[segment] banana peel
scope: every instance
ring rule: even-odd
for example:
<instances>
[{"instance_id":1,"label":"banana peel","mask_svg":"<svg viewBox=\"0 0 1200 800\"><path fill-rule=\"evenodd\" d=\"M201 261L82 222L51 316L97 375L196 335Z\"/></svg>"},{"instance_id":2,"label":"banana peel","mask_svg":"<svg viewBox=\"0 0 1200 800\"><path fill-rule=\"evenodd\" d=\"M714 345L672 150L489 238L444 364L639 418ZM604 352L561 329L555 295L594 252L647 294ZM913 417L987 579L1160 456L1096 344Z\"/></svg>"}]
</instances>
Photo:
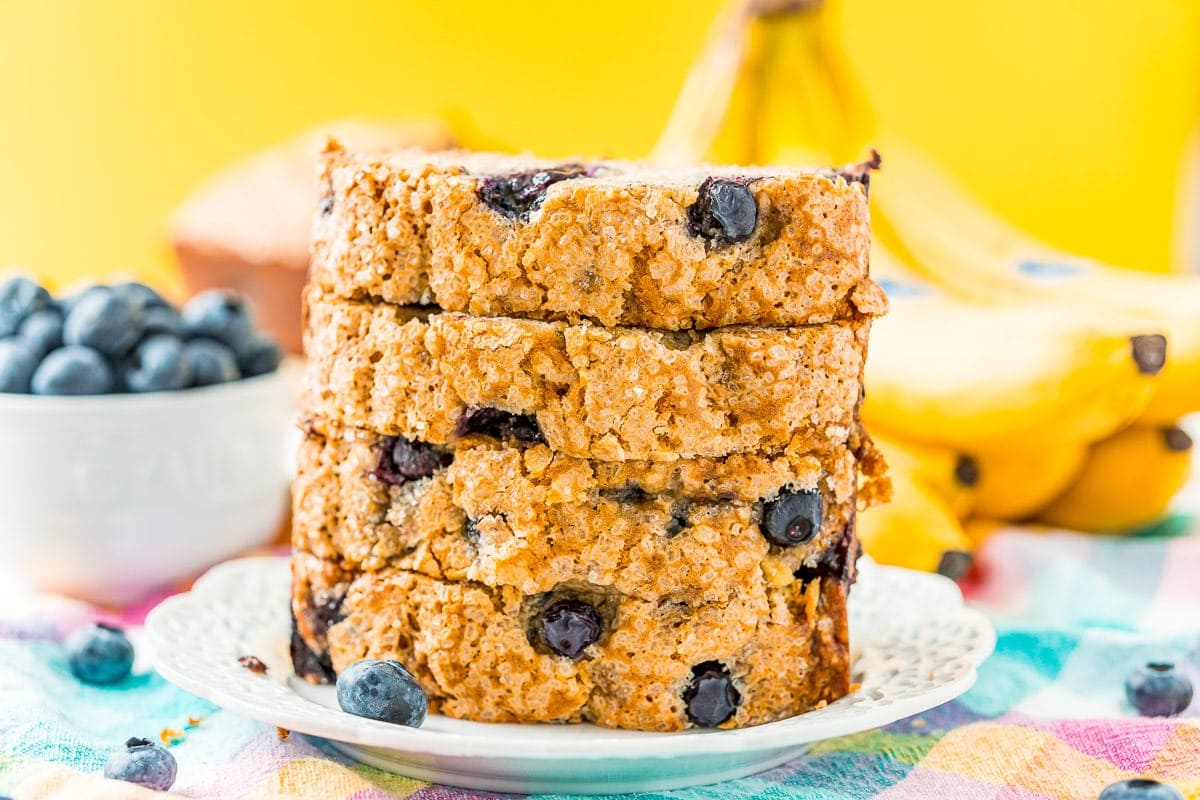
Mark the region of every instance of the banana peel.
<instances>
[{"instance_id":1,"label":"banana peel","mask_svg":"<svg viewBox=\"0 0 1200 800\"><path fill-rule=\"evenodd\" d=\"M983 208L926 157L896 137L881 135L878 145L888 157L883 179L876 181L872 197L876 226L926 277L980 303L1023 301L1051 303L1089 321L1099 329L1136 327L1166 336L1167 359L1153 394L1140 418L1147 423L1167 424L1200 408L1200 276L1160 275L1121 269L1052 249L1021 232Z\"/></svg>"},{"instance_id":2,"label":"banana peel","mask_svg":"<svg viewBox=\"0 0 1200 800\"><path fill-rule=\"evenodd\" d=\"M882 452L892 473L901 473L921 482L937 494L957 518L965 519L975 507L975 494L980 475L978 464L972 456L949 448L903 441L877 431L871 435L875 443Z\"/></svg>"},{"instance_id":3,"label":"banana peel","mask_svg":"<svg viewBox=\"0 0 1200 800\"><path fill-rule=\"evenodd\" d=\"M892 499L890 503L863 511L858 518L857 529L864 551L879 563L938 573L954 579L964 577L972 562L972 544L954 512L940 496L917 478L902 472L892 471Z\"/></svg>"},{"instance_id":4,"label":"banana peel","mask_svg":"<svg viewBox=\"0 0 1200 800\"><path fill-rule=\"evenodd\" d=\"M1007 520L1024 520L1043 508L1066 489L1081 471L1088 455L1088 446L1084 443L1063 442L1049 447L1024 446L1020 443L1013 447L974 451L970 454L978 466L979 478L975 493L974 513L986 517Z\"/></svg>"},{"instance_id":5,"label":"banana peel","mask_svg":"<svg viewBox=\"0 0 1200 800\"><path fill-rule=\"evenodd\" d=\"M1156 373L1162 368L1161 340L1156 335L1104 330L1056 306L1032 302L984 305L962 301L918 278L878 239L872 246L873 271L889 295L890 313L874 323L865 380L866 398L861 412L868 423L915 441L971 451L1003 448L1022 441L1033 447L1053 447L1098 440L1129 424L1149 403Z\"/></svg>"},{"instance_id":6,"label":"banana peel","mask_svg":"<svg viewBox=\"0 0 1200 800\"><path fill-rule=\"evenodd\" d=\"M1095 532L1118 532L1132 529L1156 521L1166 513L1173 498L1186 483L1191 472L1193 442L1187 433L1177 426L1136 425L1092 446L1082 469L1068 489L1037 514L1042 522L1071 529Z\"/></svg>"}]
</instances>

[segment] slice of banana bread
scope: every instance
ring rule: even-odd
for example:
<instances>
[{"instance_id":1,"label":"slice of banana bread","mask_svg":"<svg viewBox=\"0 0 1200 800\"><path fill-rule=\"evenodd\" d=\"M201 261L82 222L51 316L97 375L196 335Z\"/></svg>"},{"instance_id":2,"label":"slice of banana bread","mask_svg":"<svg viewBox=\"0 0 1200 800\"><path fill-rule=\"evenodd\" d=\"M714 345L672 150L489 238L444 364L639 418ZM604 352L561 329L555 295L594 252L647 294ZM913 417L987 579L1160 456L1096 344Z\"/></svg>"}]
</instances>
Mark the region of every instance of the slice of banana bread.
<instances>
[{"instance_id":1,"label":"slice of banana bread","mask_svg":"<svg viewBox=\"0 0 1200 800\"><path fill-rule=\"evenodd\" d=\"M294 489L293 530L296 547L354 570L404 569L442 579L475 581L490 586L513 586L528 594L543 592L562 582L585 581L643 599L681 593L703 602L721 602L746 591L789 584L818 565L851 524L855 511L857 464L849 450L772 457L741 455L719 460L683 460L672 462L594 462L556 454L541 444L524 447L484 443L450 449L310 420L300 452L298 477Z\"/></svg>"},{"instance_id":2,"label":"slice of banana bread","mask_svg":"<svg viewBox=\"0 0 1200 800\"><path fill-rule=\"evenodd\" d=\"M353 426L441 445L475 434L546 443L557 453L598 460L670 460L754 452L820 451L854 444L859 434L857 417L869 323L866 318L817 326L774 328L739 326L700 332L668 332L445 313L424 313L380 303L337 300L309 294L306 348L309 358L305 404L308 412Z\"/></svg>"},{"instance_id":3,"label":"slice of banana bread","mask_svg":"<svg viewBox=\"0 0 1200 800\"><path fill-rule=\"evenodd\" d=\"M385 155L350 154L333 142L327 150L323 176L325 190L314 227L313 283L345 298L373 298L400 305L432 303L450 311L680 330L745 324L779 326L821 323L883 313L886 297L868 275L869 235L865 186L849 172L776 168L697 168L681 170L618 162L560 163L531 158L460 152L436 154L413 150Z\"/></svg>"},{"instance_id":4,"label":"slice of banana bread","mask_svg":"<svg viewBox=\"0 0 1200 800\"><path fill-rule=\"evenodd\" d=\"M509 586L495 588L471 581L446 581L399 569L355 573L309 554L297 553L293 560L293 659L299 672L312 680L326 680L358 659L394 659L404 663L426 689L432 712L479 721L593 722L602 726L671 731L692 727L742 727L784 718L842 697L849 690L849 653L845 604L852 561L846 560L809 579L777 588L752 587L723 603L706 603L681 592L647 600L624 595L612 588L579 581L564 582L543 593L528 594Z\"/></svg>"}]
</instances>

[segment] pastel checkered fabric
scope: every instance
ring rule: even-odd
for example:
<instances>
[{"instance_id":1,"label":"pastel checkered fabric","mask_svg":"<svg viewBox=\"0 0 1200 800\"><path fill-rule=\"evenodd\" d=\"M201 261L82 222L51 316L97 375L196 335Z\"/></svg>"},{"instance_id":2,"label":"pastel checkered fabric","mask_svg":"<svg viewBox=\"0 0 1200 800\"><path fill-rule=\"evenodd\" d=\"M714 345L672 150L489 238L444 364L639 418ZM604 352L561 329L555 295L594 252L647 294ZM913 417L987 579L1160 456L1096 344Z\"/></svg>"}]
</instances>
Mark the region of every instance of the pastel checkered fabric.
<instances>
[{"instance_id":1,"label":"pastel checkered fabric","mask_svg":"<svg viewBox=\"0 0 1200 800\"><path fill-rule=\"evenodd\" d=\"M800 759L769 772L715 786L652 795L667 798L951 800L1092 800L1105 785L1126 777L1149 776L1172 783L1190 798L1200 798L1200 700L1179 719L1140 719L1123 702L1124 675L1147 660L1173 660L1200 684L1200 526L1177 519L1156 535L1124 540L1071 534L1006 531L989 540L981 555L978 575L964 588L970 601L993 617L999 634L998 651L983 666L978 684L960 700L880 730L820 743ZM181 766L174 793L191 798L291 798L341 800L476 798L490 795L413 781L349 762L316 743L225 712L178 690L148 670L112 690L82 686L69 675L59 642L63 633L95 615L94 610L58 598L27 599L0 617L0 793L23 798L149 797L152 793L96 778L109 754L132 734L167 740ZM135 625L144 608L118 621Z\"/></svg>"}]
</instances>

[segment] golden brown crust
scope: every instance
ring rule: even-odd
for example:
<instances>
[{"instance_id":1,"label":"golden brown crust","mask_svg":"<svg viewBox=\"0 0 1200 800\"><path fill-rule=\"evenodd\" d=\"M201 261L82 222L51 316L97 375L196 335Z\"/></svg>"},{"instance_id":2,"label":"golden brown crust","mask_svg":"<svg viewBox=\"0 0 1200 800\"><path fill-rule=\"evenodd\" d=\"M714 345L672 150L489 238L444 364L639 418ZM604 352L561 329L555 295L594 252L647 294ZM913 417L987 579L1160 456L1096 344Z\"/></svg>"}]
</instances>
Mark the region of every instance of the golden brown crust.
<instances>
[{"instance_id":1,"label":"golden brown crust","mask_svg":"<svg viewBox=\"0 0 1200 800\"><path fill-rule=\"evenodd\" d=\"M362 658L401 660L414 674L430 696L430 711L477 721L590 721L603 726L669 731L691 727L682 697L696 666L716 660L729 672L741 700L726 727L743 727L785 718L842 697L849 689L849 659L845 615L846 584L838 580L820 579L779 589L746 593L725 603L705 604L677 595L647 602L582 585L561 586L555 596L583 596L604 610L604 633L575 660L548 651L536 641L537 614L546 598L524 594L512 587L490 588L477 583L442 581L397 569L356 575L300 552L295 556L293 605L299 638L317 657L328 654L335 672Z\"/></svg>"},{"instance_id":2,"label":"golden brown crust","mask_svg":"<svg viewBox=\"0 0 1200 800\"><path fill-rule=\"evenodd\" d=\"M667 332L443 313L425 315L385 304L337 300L310 294L306 348L309 358L306 405L309 412L353 426L443 445L457 440L456 426L467 407L486 407L535 416L547 443L556 452L598 460L670 460L757 452L824 451L847 445L857 435L857 411L869 323L867 319L796 328L727 327L705 332Z\"/></svg>"},{"instance_id":3,"label":"golden brown crust","mask_svg":"<svg viewBox=\"0 0 1200 800\"><path fill-rule=\"evenodd\" d=\"M748 182L759 208L754 234L742 243L716 244L689 233L688 208L696 202L698 186L711 174L745 177L726 168L683 171L609 162L588 165L594 174L550 185L540 205L524 220L497 212L480 199L480 176L556 166L526 157L408 152L386 156L355 155L336 149L327 154L323 175L328 213L318 215L314 229L313 282L326 291L346 298L373 298L400 305L434 303L445 309L472 313L679 330L746 324L781 326L812 324L884 313L887 298L868 275L869 223L864 186L829 172L775 169Z\"/></svg>"}]
</instances>

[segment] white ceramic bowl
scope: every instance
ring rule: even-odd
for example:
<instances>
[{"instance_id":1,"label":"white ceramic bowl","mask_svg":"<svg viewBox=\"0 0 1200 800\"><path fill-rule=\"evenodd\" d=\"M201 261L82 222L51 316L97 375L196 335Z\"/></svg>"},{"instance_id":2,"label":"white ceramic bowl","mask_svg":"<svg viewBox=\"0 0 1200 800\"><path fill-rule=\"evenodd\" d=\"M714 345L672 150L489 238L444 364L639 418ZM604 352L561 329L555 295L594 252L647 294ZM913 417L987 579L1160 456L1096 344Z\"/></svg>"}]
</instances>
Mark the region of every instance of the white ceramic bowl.
<instances>
[{"instance_id":1,"label":"white ceramic bowl","mask_svg":"<svg viewBox=\"0 0 1200 800\"><path fill-rule=\"evenodd\" d=\"M166 393L77 397L46 397L0 394L0 559L5 569L45 590L58 591L105 603L129 603L249 547L269 541L283 521L287 503L288 457L294 420L288 378L281 372L223 385Z\"/></svg>"}]
</instances>

